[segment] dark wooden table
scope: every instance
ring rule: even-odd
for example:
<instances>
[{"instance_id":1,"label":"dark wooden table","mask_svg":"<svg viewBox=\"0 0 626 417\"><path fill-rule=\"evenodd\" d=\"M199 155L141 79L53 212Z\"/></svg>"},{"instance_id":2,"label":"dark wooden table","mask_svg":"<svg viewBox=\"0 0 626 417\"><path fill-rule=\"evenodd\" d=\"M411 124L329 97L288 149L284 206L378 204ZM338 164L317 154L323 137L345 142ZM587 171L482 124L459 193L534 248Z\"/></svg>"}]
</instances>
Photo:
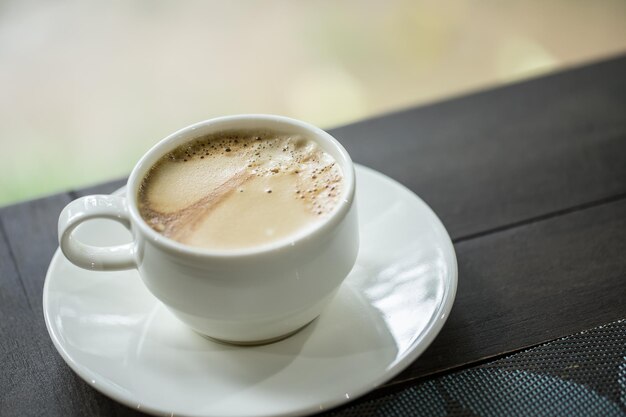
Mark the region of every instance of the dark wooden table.
<instances>
[{"instance_id":1,"label":"dark wooden table","mask_svg":"<svg viewBox=\"0 0 626 417\"><path fill-rule=\"evenodd\" d=\"M620 57L545 77L379 117L331 130L357 162L380 171L406 185L426 201L441 218L454 242L459 264L459 284L457 298L449 320L431 347L403 373L367 396L334 411L340 415L411 415L435 413L426 408L423 393L432 388L444 398L444 415L482 414L486 410L472 404L472 398L487 398L498 390L483 384L476 371L516 367L583 386L616 405L618 413L626 413L626 364L593 361L599 354L626 358L626 249L626 57ZM81 195L110 192L123 184L122 180L74 191L0 208L0 416L44 415L49 416L140 415L95 391L74 374L56 352L46 330L42 313L42 291L45 274L57 244L56 224L59 212L69 201ZM545 389L532 384L526 388L537 399ZM560 351L560 358L545 359L549 349ZM568 405L577 401L557 392ZM469 400L461 395L465 392L473 393ZM463 380L462 391L453 391Z\"/></svg>"}]
</instances>

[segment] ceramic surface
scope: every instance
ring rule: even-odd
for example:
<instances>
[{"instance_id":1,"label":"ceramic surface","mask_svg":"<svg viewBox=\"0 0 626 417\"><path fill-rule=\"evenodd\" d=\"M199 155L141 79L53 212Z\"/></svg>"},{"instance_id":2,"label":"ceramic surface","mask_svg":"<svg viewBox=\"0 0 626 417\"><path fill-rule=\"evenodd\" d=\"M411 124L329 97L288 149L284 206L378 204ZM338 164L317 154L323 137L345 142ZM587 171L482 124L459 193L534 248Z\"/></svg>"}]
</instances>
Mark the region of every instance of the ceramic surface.
<instances>
[{"instance_id":1,"label":"ceramic surface","mask_svg":"<svg viewBox=\"0 0 626 417\"><path fill-rule=\"evenodd\" d=\"M80 267L95 271L112 271L137 268L147 288L181 320L195 330L209 337L231 342L250 344L279 339L306 325L318 316L336 292L354 265L359 246L354 167L349 155L340 143L328 133L308 123L278 115L249 114L219 117L194 124L175 132L153 146L137 163L129 176L126 196L104 195L84 196L69 203L59 215L58 232L61 250L68 260ZM163 155L192 140L214 133L233 129L270 130L301 135L313 141L332 157L341 170L343 180L336 205L323 219L280 239L248 248L218 250L189 246L163 236L148 226L139 213L137 198L139 188L146 174ZM105 219L117 221L131 231L134 238L133 243L90 244L73 232L84 222L92 219Z\"/></svg>"},{"instance_id":2,"label":"ceramic surface","mask_svg":"<svg viewBox=\"0 0 626 417\"><path fill-rule=\"evenodd\" d=\"M64 359L77 374L97 390L133 408L160 415L215 416L294 416L316 413L352 400L391 378L412 363L433 340L447 318L455 296L457 281L457 266L453 247L444 227L427 205L408 189L372 170L357 165L357 198L361 244L356 264L335 297L316 320L290 338L268 345L252 347L236 347L213 342L199 335L177 320L144 286L137 271L91 272L74 266L57 250L47 274L43 300L46 323L53 342ZM121 238L132 239L121 225L104 220L96 220L79 226L76 232L84 242L94 244L119 244Z\"/></svg>"}]
</instances>

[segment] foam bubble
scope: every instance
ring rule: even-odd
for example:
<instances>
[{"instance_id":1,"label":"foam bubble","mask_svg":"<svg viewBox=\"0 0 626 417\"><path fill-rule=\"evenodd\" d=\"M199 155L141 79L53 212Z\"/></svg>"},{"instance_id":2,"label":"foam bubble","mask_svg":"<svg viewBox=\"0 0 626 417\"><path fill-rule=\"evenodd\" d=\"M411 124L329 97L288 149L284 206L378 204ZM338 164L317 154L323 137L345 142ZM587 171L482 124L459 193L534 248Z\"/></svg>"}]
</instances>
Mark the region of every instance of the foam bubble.
<instances>
[{"instance_id":1,"label":"foam bubble","mask_svg":"<svg viewBox=\"0 0 626 417\"><path fill-rule=\"evenodd\" d=\"M230 131L198 138L180 146L160 159L151 169L142 182L139 194L140 209L142 216L156 231L181 242L210 248L247 247L282 238L322 219L332 211L337 204L343 183L343 174L332 157L321 149L317 143L301 135L284 134L271 131ZM269 239L266 230L274 230Z\"/></svg>"}]
</instances>

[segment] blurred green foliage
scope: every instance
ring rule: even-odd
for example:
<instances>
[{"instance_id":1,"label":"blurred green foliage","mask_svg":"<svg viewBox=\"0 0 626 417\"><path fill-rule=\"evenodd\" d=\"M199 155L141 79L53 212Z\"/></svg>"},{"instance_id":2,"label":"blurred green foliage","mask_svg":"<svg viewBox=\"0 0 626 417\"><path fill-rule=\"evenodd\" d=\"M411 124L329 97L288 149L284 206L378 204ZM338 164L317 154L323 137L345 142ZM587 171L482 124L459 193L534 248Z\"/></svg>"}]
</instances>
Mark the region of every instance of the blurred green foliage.
<instances>
[{"instance_id":1,"label":"blurred green foliage","mask_svg":"<svg viewBox=\"0 0 626 417\"><path fill-rule=\"evenodd\" d=\"M300 118L325 128L478 88L522 79L566 66L626 50L626 3L617 1L588 2L552 1L503 2L441 1L332 1L304 2L282 1L178 1L83 2L68 0L54 2L13 0L0 3L0 148L3 158L0 167L0 205L126 176L138 158L157 141L187 124L220 115L239 113L275 113Z\"/></svg>"}]
</instances>

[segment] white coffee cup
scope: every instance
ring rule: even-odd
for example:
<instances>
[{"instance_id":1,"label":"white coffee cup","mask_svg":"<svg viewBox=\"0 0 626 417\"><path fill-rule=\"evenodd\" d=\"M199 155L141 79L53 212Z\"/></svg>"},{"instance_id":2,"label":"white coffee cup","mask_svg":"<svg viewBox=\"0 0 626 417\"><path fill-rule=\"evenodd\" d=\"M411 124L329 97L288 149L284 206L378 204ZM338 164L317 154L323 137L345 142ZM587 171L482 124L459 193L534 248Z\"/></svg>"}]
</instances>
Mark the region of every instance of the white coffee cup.
<instances>
[{"instance_id":1,"label":"white coffee cup","mask_svg":"<svg viewBox=\"0 0 626 417\"><path fill-rule=\"evenodd\" d=\"M146 287L182 321L201 334L230 343L249 344L268 342L288 336L316 318L331 299L355 263L359 245L355 192L355 177L353 164L346 150L328 133L307 123L284 117L268 115L238 115L207 120L179 130L161 141L148 151L135 166L128 180L125 197L110 195L93 195L80 198L68 204L60 215L58 229L60 246L66 258L76 265L89 270L116 270L137 268ZM204 135L231 129L267 129L302 134L315 141L336 160L343 173L344 181L343 193L337 206L324 221L289 238L248 249L221 251L203 249L182 244L153 231L139 214L137 203L138 188L147 172L157 160L183 143ZM73 235L74 229L84 221L98 218L112 219L121 223L132 231L133 243L109 247L94 247L81 242Z\"/></svg>"}]
</instances>

